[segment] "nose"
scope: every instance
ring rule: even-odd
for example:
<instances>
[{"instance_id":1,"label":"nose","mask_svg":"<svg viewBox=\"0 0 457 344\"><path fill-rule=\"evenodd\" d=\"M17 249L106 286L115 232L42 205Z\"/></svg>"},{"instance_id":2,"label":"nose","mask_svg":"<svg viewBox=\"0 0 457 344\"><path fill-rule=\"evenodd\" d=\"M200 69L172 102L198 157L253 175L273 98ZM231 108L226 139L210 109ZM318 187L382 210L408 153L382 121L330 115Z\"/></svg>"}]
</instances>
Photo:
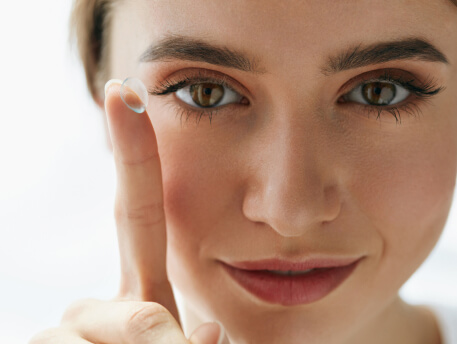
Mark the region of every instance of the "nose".
<instances>
[{"instance_id":1,"label":"nose","mask_svg":"<svg viewBox=\"0 0 457 344\"><path fill-rule=\"evenodd\" d=\"M253 139L250 153L251 165L249 182L245 190L243 202L243 214L252 221L265 223L283 237L298 237L303 235L309 230L317 227L336 218L340 211L340 199L335 175L336 171L332 170L332 158L328 151L329 144L325 142L325 130L320 130L315 126L294 125L290 122L283 121L279 124L272 124L269 129L264 131L260 140Z\"/></svg>"}]
</instances>

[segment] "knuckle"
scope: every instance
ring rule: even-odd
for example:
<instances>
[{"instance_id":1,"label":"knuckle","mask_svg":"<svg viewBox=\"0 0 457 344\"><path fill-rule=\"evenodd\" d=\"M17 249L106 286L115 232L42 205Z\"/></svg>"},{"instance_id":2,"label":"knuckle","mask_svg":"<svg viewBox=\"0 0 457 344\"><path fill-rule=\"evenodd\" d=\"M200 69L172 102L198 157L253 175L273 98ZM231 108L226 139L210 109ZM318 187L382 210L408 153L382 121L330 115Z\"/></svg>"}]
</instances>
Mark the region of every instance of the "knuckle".
<instances>
[{"instance_id":1,"label":"knuckle","mask_svg":"<svg viewBox=\"0 0 457 344\"><path fill-rule=\"evenodd\" d=\"M160 329L169 325L171 321L171 315L166 308L159 304L151 302L146 305L137 306L133 308L127 318L125 325L124 333L126 342L130 343L140 338L148 336L150 337L154 335L154 332L160 330Z\"/></svg>"},{"instance_id":2,"label":"knuckle","mask_svg":"<svg viewBox=\"0 0 457 344\"><path fill-rule=\"evenodd\" d=\"M61 332L56 328L52 328L40 332L36 334L29 340L28 344L47 344L54 343L58 342Z\"/></svg>"},{"instance_id":3,"label":"knuckle","mask_svg":"<svg viewBox=\"0 0 457 344\"><path fill-rule=\"evenodd\" d=\"M160 160L160 158L158 150L154 150L151 152L146 156L142 158L138 159L128 159L123 157L119 157L121 163L126 166L134 167L139 166L141 167L149 163L153 163L159 160Z\"/></svg>"},{"instance_id":4,"label":"knuckle","mask_svg":"<svg viewBox=\"0 0 457 344\"><path fill-rule=\"evenodd\" d=\"M97 301L95 299L88 298L84 299L78 300L70 304L70 305L65 311L62 317L62 322L70 322L74 321L82 316L82 315L89 307L94 305L93 304Z\"/></svg>"},{"instance_id":5,"label":"knuckle","mask_svg":"<svg viewBox=\"0 0 457 344\"><path fill-rule=\"evenodd\" d=\"M131 206L133 205L125 206L124 204L116 203L115 210L115 218L117 222L121 222L126 221L129 223L134 223L139 225L152 226L163 223L165 219L163 202L157 202L138 206Z\"/></svg>"}]
</instances>

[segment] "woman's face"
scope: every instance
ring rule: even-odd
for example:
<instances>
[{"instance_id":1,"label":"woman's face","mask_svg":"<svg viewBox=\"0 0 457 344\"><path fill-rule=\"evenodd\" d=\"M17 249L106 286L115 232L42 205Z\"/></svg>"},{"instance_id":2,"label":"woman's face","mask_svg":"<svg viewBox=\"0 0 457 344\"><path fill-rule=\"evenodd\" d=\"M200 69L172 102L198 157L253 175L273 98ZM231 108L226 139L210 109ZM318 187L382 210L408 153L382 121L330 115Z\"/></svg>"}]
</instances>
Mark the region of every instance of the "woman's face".
<instances>
[{"instance_id":1,"label":"woman's face","mask_svg":"<svg viewBox=\"0 0 457 344\"><path fill-rule=\"evenodd\" d=\"M136 1L123 1L115 9L109 50L111 77L122 79L132 75L141 78L149 89L159 93L165 87L187 79L204 87L184 88L177 93L150 96L148 112L156 132L161 160L168 236L168 268L170 279L183 295L188 306L204 320L219 319L224 325L233 340L241 342L312 342L318 338L327 343L344 338L355 338L393 309L399 288L427 257L440 235L450 209L456 176L457 147L457 9L448 1L266 1ZM271 258L301 261L312 257L363 258L349 277L328 295L314 302L291 306L265 301L246 291L226 273L220 262L253 261ZM200 46L200 53L177 52L175 48L188 39ZM412 48L387 49L376 45L408 39ZM224 56L229 51L243 55L249 62ZM226 49L220 55L204 49L210 46ZM419 39L430 43L445 56L419 43ZM197 108L220 100L220 91L225 95L213 108ZM151 47L167 41L174 43L164 47Z\"/></svg>"}]
</instances>

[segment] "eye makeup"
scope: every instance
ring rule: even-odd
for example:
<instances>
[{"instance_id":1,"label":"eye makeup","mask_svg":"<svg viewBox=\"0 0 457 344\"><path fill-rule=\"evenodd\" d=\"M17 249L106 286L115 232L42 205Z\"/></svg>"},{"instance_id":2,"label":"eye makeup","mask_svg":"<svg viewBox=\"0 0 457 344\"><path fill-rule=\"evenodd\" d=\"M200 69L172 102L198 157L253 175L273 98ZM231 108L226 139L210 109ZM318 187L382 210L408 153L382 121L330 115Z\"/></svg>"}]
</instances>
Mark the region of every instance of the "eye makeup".
<instances>
[{"instance_id":1,"label":"eye makeup","mask_svg":"<svg viewBox=\"0 0 457 344\"><path fill-rule=\"evenodd\" d=\"M410 73L400 69L382 69L368 72L351 79L341 87L340 92L344 94L338 98L337 104L346 108L350 106L355 108L359 112L368 114L375 113L378 120L384 112L389 113L396 119L397 124L401 124L401 114L405 113L411 115L416 116L420 114L420 105L444 90L437 82L430 78L423 82ZM196 104L186 104L181 100L175 100L178 112L181 118L186 114L186 122L191 116L195 116L197 124L203 116L208 117L211 123L212 118L220 112L226 112L233 110L233 106L246 106L250 104L249 100L242 95L243 91L233 84L228 76L208 75L198 71L184 74L176 79L172 78L167 79L149 91L149 95L162 96L176 92L189 86L194 87L198 85L216 85L227 89L240 95L240 101L220 106L200 106ZM402 100L392 104L392 100L398 98L397 96L388 101L389 96L403 94ZM381 101L377 105L373 100ZM354 95L355 91L359 95Z\"/></svg>"},{"instance_id":2,"label":"eye makeup","mask_svg":"<svg viewBox=\"0 0 457 344\"><path fill-rule=\"evenodd\" d=\"M377 114L376 119L378 120L384 112L390 113L395 119L397 124L401 124L401 114L404 113L417 117L421 112L421 104L426 102L445 89L445 87L439 85L433 78L429 78L423 82L419 80L410 73L402 70L392 69L384 69L367 72L348 81L340 90L345 93L336 102L342 106L354 106L359 108L359 111L366 113L368 116L373 113ZM374 85L382 90L383 87L393 89L394 93L401 93L405 95L404 100L395 103L383 104L371 104L367 98L359 95L359 99L365 98L363 103L351 100L351 94L355 91L363 91L369 85Z\"/></svg>"},{"instance_id":3,"label":"eye makeup","mask_svg":"<svg viewBox=\"0 0 457 344\"><path fill-rule=\"evenodd\" d=\"M195 117L197 125L202 117L207 117L211 123L213 117L221 112L230 113L243 107L250 105L249 99L242 95L248 92L229 77L218 72L214 72L207 70L191 70L176 78L168 78L153 88L148 90L149 94L155 96L163 96L175 93L175 97L178 98L177 95L180 90L184 91L185 88L189 88L189 91L192 92L192 88L199 85L215 85L220 86L235 95L239 95L238 100L240 101L218 106L217 104L213 106L200 106L197 104L190 105L179 99L174 100L172 104L181 120L185 116L187 121L191 117Z\"/></svg>"}]
</instances>

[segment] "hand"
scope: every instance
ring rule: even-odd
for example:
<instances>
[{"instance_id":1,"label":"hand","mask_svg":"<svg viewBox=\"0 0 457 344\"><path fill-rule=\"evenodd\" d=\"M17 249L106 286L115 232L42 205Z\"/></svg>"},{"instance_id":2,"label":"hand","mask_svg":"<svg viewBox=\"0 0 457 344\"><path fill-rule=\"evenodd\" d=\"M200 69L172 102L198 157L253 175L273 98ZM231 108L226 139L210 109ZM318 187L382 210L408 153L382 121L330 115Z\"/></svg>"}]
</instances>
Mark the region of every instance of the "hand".
<instances>
[{"instance_id":1,"label":"hand","mask_svg":"<svg viewBox=\"0 0 457 344\"><path fill-rule=\"evenodd\" d=\"M166 270L166 229L164 213L161 168L156 139L153 127L147 113L138 114L129 109L122 101L119 94L120 84L112 83L106 90L105 107L112 144L118 180L115 204L115 216L117 227L121 261L121 282L119 294L113 301L104 301L89 299L79 301L68 308L62 319L61 326L40 333L31 339L30 344L48 344L61 343L72 344L95 343L118 344L124 343L147 344L158 343L169 344L217 344L222 330L216 323L206 323L197 328L187 340L181 328L178 311ZM223 338L223 343L228 343L227 338Z\"/></svg>"}]
</instances>

